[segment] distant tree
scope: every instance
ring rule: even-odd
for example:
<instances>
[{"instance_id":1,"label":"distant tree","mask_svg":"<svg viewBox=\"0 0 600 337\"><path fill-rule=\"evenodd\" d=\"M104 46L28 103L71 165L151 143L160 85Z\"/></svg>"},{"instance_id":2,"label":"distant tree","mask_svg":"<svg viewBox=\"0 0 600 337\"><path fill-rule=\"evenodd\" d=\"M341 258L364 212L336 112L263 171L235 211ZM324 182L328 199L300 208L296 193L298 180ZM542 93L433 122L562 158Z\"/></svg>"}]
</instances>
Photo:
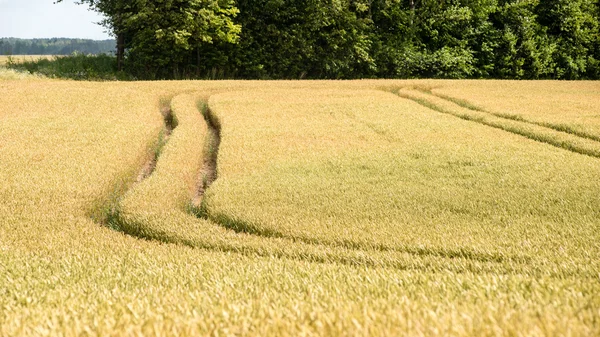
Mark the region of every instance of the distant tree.
<instances>
[{"instance_id":1,"label":"distant tree","mask_svg":"<svg viewBox=\"0 0 600 337\"><path fill-rule=\"evenodd\" d=\"M110 31L116 39L116 50L118 69L122 71L125 52L125 47L128 30L124 21L128 14L130 15L134 8L135 1L121 0L80 0L78 4L87 4L91 9L104 15L105 19L99 23ZM63 0L56 0L56 4L65 1Z\"/></svg>"},{"instance_id":2,"label":"distant tree","mask_svg":"<svg viewBox=\"0 0 600 337\"><path fill-rule=\"evenodd\" d=\"M0 38L0 54L31 55L68 55L77 52L84 54L92 54L111 53L114 49L114 40L104 40L102 41L79 39L53 38L49 39L28 39L6 38Z\"/></svg>"}]
</instances>

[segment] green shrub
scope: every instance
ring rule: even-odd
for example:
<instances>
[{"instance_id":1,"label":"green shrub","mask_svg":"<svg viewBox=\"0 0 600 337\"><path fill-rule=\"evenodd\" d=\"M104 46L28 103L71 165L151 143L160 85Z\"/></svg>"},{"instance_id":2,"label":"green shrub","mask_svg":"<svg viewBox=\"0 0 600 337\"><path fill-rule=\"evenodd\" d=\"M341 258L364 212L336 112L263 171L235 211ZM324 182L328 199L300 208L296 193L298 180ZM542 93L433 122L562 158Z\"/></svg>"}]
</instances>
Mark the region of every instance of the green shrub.
<instances>
[{"instance_id":1,"label":"green shrub","mask_svg":"<svg viewBox=\"0 0 600 337\"><path fill-rule=\"evenodd\" d=\"M107 54L91 55L87 55L79 53L73 53L72 55L66 56L56 56L51 59L45 59L17 62L9 60L6 67L17 70L26 71L32 74L40 74L47 77L54 78L81 80L123 80L134 79L128 75L117 71L117 64L116 57Z\"/></svg>"}]
</instances>

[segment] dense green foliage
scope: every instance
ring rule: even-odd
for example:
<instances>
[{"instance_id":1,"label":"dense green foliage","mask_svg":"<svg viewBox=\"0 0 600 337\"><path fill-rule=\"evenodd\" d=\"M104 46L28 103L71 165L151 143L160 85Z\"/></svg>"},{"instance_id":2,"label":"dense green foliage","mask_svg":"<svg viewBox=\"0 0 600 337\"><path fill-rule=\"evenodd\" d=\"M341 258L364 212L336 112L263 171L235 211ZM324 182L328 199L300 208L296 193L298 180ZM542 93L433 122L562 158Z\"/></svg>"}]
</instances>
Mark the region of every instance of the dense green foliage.
<instances>
[{"instance_id":1,"label":"dense green foliage","mask_svg":"<svg viewBox=\"0 0 600 337\"><path fill-rule=\"evenodd\" d=\"M234 4L233 0L83 0L109 18L103 23L122 39L126 70L144 78L222 77L249 78L413 78L422 77L435 78L600 79L600 4L598 0L307 0L239 0Z\"/></svg>"},{"instance_id":2,"label":"dense green foliage","mask_svg":"<svg viewBox=\"0 0 600 337\"><path fill-rule=\"evenodd\" d=\"M107 17L102 23L112 30L117 39L117 58L126 50L127 56L124 61L125 70L137 77L153 79L166 78L179 78L199 73L199 66L205 62L201 50L205 45L237 42L240 26L232 21L238 12L233 0L137 0L133 1L115 0L82 0L81 3L86 3Z\"/></svg>"},{"instance_id":3,"label":"dense green foliage","mask_svg":"<svg viewBox=\"0 0 600 337\"><path fill-rule=\"evenodd\" d=\"M98 54L114 52L115 40L103 40L99 41L84 39L57 38L43 39L29 39L7 38L0 38L0 55L69 55L75 52L86 54Z\"/></svg>"},{"instance_id":4,"label":"dense green foliage","mask_svg":"<svg viewBox=\"0 0 600 337\"><path fill-rule=\"evenodd\" d=\"M334 1L263 0L259 1L239 1L240 14L238 19L243 28L237 54L244 77L296 78L306 76L312 78L398 77L471 78L598 78L599 43L598 26L598 2L594 0L566 1L510 0L449 1L429 0L416 1L378 0Z\"/></svg>"}]
</instances>

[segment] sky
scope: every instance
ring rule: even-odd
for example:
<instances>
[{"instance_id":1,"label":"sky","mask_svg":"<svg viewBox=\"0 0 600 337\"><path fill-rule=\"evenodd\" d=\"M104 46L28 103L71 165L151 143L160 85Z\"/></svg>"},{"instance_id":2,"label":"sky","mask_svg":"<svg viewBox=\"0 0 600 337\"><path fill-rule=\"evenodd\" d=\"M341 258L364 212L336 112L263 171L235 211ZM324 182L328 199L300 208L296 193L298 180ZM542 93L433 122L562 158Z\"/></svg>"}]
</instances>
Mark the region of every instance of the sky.
<instances>
[{"instance_id":1,"label":"sky","mask_svg":"<svg viewBox=\"0 0 600 337\"><path fill-rule=\"evenodd\" d=\"M102 20L102 16L89 10L87 5L77 5L74 0L65 0L61 3L54 4L54 0L0 0L0 37L31 38L51 38L55 37L78 38L101 40L113 38L106 33L104 28L95 23Z\"/></svg>"}]
</instances>

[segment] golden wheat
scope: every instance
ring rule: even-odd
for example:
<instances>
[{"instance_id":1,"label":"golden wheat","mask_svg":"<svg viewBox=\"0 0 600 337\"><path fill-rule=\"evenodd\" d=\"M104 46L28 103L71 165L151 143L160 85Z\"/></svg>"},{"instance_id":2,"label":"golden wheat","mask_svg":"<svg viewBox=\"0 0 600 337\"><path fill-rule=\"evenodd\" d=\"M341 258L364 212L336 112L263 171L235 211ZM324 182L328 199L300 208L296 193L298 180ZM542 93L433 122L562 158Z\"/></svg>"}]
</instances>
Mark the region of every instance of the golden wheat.
<instances>
[{"instance_id":1,"label":"golden wheat","mask_svg":"<svg viewBox=\"0 0 600 337\"><path fill-rule=\"evenodd\" d=\"M384 90L416 87L449 96L462 85L467 93L475 89L472 82L418 81L295 82L174 82L96 83L39 80L0 82L0 270L0 335L278 335L361 336L367 335L488 336L600 335L599 194L599 159L535 141L516 133L438 112ZM221 128L221 145L217 156L218 180L207 190L202 207L191 207L203 163L210 152L201 103L205 101ZM168 98L178 125L161 149L153 174L136 184L140 170L162 142L158 141L164 125L160 102ZM579 83L540 83L548 92L575 92ZM496 87L495 81L481 81L476 85ZM512 83L503 90L514 90Z\"/></svg>"}]
</instances>

